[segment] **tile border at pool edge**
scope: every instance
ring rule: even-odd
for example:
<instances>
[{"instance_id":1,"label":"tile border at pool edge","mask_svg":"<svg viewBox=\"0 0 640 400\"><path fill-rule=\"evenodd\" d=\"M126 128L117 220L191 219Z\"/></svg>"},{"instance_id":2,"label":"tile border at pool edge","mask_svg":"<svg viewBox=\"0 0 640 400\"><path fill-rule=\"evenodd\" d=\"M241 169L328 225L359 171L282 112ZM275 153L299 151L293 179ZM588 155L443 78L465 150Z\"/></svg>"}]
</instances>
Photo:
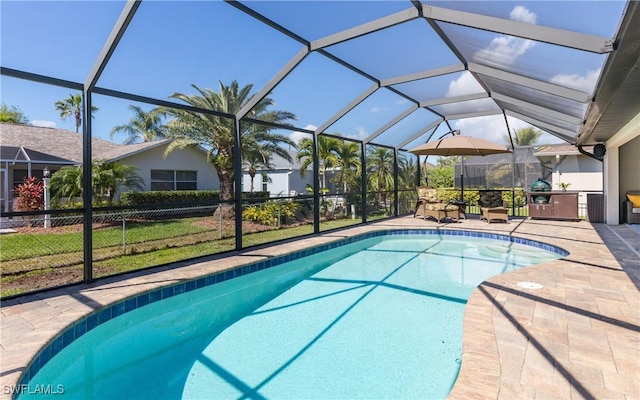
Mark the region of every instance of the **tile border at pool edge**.
<instances>
[{"instance_id":1,"label":"tile border at pool edge","mask_svg":"<svg viewBox=\"0 0 640 400\"><path fill-rule=\"evenodd\" d=\"M382 236L418 235L466 236L513 242L549 251L564 257L570 253L562 248L541 242L510 235L474 231L441 229L421 229L417 228L407 229L390 228L358 234L305 249L238 266L228 270L154 289L124 299L98 309L74 322L60 332L44 346L35 355L25 368L18 381L20 385L27 385L30 381L48 361L77 339L98 326L123 314L155 302L198 289L275 266L304 257L370 238Z\"/></svg>"}]
</instances>

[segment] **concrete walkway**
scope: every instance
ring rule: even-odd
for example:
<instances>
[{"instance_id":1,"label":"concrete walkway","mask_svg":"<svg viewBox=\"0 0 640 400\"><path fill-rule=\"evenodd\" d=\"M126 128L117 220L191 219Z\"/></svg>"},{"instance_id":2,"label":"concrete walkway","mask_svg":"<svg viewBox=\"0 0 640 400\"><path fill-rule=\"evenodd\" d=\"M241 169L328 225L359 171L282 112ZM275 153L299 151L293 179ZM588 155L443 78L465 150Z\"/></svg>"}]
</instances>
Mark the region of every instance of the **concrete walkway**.
<instances>
[{"instance_id":1,"label":"concrete walkway","mask_svg":"<svg viewBox=\"0 0 640 400\"><path fill-rule=\"evenodd\" d=\"M571 254L562 259L510 272L485 281L472 293L465 310L462 367L457 381L450 395L451 399L490 398L519 399L575 398L640 399L640 235L625 226L610 226L580 222L513 220L508 224L490 224L472 219L460 223L442 224L409 217L403 217L236 254L228 257L214 257L198 263L185 264L177 269L163 269L102 280L91 285L76 286L4 301L0 310L0 386L0 398L8 398L7 389L17 384L21 374L38 351L68 325L99 308L155 288L229 269L236 266L373 230L399 228L434 228L474 230L501 233L549 243L567 249ZM542 285L542 289L526 289L518 286L518 282L533 282Z\"/></svg>"}]
</instances>

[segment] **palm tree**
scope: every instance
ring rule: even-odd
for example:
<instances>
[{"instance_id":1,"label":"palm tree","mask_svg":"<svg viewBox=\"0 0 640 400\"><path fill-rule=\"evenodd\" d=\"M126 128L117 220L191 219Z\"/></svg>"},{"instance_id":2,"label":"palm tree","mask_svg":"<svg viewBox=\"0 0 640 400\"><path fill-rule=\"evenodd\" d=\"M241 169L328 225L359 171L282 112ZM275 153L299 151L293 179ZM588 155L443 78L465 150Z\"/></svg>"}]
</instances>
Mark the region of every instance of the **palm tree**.
<instances>
[{"instance_id":1,"label":"palm tree","mask_svg":"<svg viewBox=\"0 0 640 400\"><path fill-rule=\"evenodd\" d=\"M369 186L371 190L376 190L379 204L384 204L386 209L386 197L385 192L392 190L394 182L394 172L393 151L390 149L382 147L373 146L368 148L366 161L367 169L367 175L369 178Z\"/></svg>"},{"instance_id":2,"label":"palm tree","mask_svg":"<svg viewBox=\"0 0 640 400\"><path fill-rule=\"evenodd\" d=\"M112 203L115 196L119 188L122 187L132 190L136 189L141 190L143 187L143 180L137 173L137 168L133 166L105 160L98 160L92 166L92 183L94 187L94 194L106 194L109 203Z\"/></svg>"},{"instance_id":3,"label":"palm tree","mask_svg":"<svg viewBox=\"0 0 640 400\"><path fill-rule=\"evenodd\" d=\"M337 165L340 169L337 181L338 185L343 187L344 194L348 192L348 182L353 182L356 178L361 166L360 157L360 145L356 143L344 140L340 140L335 151L337 159Z\"/></svg>"},{"instance_id":4,"label":"palm tree","mask_svg":"<svg viewBox=\"0 0 640 400\"><path fill-rule=\"evenodd\" d=\"M408 157L406 153L398 153L398 189L399 209L402 213L406 210L411 210L413 197L414 196L418 170L419 166L416 158L412 156Z\"/></svg>"},{"instance_id":5,"label":"palm tree","mask_svg":"<svg viewBox=\"0 0 640 400\"><path fill-rule=\"evenodd\" d=\"M530 126L528 127L522 128L516 131L513 138L515 146L533 146L542 134L542 131L534 127ZM505 135L504 139L507 144L511 143L509 135Z\"/></svg>"},{"instance_id":6,"label":"palm tree","mask_svg":"<svg viewBox=\"0 0 640 400\"><path fill-rule=\"evenodd\" d=\"M127 124L117 126L112 129L111 134L111 140L116 134L123 133L128 137L124 140L123 144L132 144L138 142L147 142L163 138L165 137L166 128L162 123L162 117L160 112L156 109L146 112L136 105L130 105L129 108L134 114Z\"/></svg>"},{"instance_id":7,"label":"palm tree","mask_svg":"<svg viewBox=\"0 0 640 400\"><path fill-rule=\"evenodd\" d=\"M234 154L234 120L223 116L180 109L161 108L161 112L174 118L166 124L168 128L167 137L174 139L165 152L165 156L177 149L200 146L207 149L207 160L216 169L221 187L220 196L222 200L231 200L233 196L234 170L233 164ZM219 93L207 88L202 89L195 85L191 86L199 93L190 95L175 92L170 97L181 101L191 106L226 114L237 114L252 98L251 92L253 84L240 88L237 81L233 81L229 86L219 83ZM279 145L286 144L295 148L295 143L285 135L271 133L273 128L255 123L241 123L240 132L242 147L240 151L242 155L259 146L264 147L287 160L292 161L288 152ZM271 111L267 109L275 103L267 97L257 103L247 116L251 118L287 125L287 121L296 119L295 115L286 111Z\"/></svg>"},{"instance_id":8,"label":"palm tree","mask_svg":"<svg viewBox=\"0 0 640 400\"><path fill-rule=\"evenodd\" d=\"M273 169L273 165L271 162L271 153L263 148L258 148L249 151L243 155L243 163L247 168L248 173L250 177L250 192L253 193L254 191L254 179L256 175L258 169Z\"/></svg>"},{"instance_id":9,"label":"palm tree","mask_svg":"<svg viewBox=\"0 0 640 400\"><path fill-rule=\"evenodd\" d=\"M61 198L66 198L68 202L72 202L74 198L81 197L83 192L82 171L82 166L63 166L51 176L49 185L50 184L53 202L59 202Z\"/></svg>"},{"instance_id":10,"label":"palm tree","mask_svg":"<svg viewBox=\"0 0 640 400\"><path fill-rule=\"evenodd\" d=\"M318 149L319 171L321 176L320 187L323 194L326 190L326 174L328 169L336 166L338 162L338 158L336 155L340 142L338 139L325 136L318 136ZM308 138L302 138L298 145L299 150L296 157L301 169L300 174L303 179L306 175L306 170L313 162L313 140Z\"/></svg>"},{"instance_id":11,"label":"palm tree","mask_svg":"<svg viewBox=\"0 0 640 400\"><path fill-rule=\"evenodd\" d=\"M56 110L59 111L62 118L64 120L73 115L75 116L76 132L79 132L79 128L82 123L82 103L83 99L81 94L74 95L70 94L68 98L56 102L55 105ZM92 117L94 112L98 110L98 108L92 105L91 110Z\"/></svg>"},{"instance_id":12,"label":"palm tree","mask_svg":"<svg viewBox=\"0 0 640 400\"><path fill-rule=\"evenodd\" d=\"M143 189L143 180L137 173L137 168L128 165L105 160L99 160L92 164L92 182L94 199L96 195L103 194L107 195L109 203L112 203L117 191L122 187L129 189ZM70 202L75 198L82 197L83 191L83 184L82 177L83 175L82 166L64 166L54 173L51 178L50 183L54 201L59 201L62 197L66 198Z\"/></svg>"},{"instance_id":13,"label":"palm tree","mask_svg":"<svg viewBox=\"0 0 640 400\"><path fill-rule=\"evenodd\" d=\"M398 184L399 190L405 190L414 188L416 183L418 167L414 157L407 157L407 155L401 152L398 156L398 177L399 181Z\"/></svg>"}]
</instances>

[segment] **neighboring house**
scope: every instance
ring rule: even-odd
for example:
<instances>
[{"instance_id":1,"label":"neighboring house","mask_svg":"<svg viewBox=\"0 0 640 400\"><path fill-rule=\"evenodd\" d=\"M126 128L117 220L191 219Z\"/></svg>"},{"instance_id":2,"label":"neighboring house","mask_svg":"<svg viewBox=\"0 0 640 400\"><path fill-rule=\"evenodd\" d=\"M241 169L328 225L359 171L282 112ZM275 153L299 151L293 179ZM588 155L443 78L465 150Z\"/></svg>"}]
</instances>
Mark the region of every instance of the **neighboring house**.
<instances>
[{"instance_id":1,"label":"neighboring house","mask_svg":"<svg viewBox=\"0 0 640 400\"><path fill-rule=\"evenodd\" d=\"M576 146L562 144L564 145L550 145L539 149L534 155L552 166L552 173L551 180L552 190L561 190L560 183L569 184L568 191L579 191L579 204L583 205L587 203L587 193L603 193L603 162L583 154L579 152ZM592 154L592 146L585 146L584 150ZM584 216L584 206L581 206L580 214Z\"/></svg>"},{"instance_id":2,"label":"neighboring house","mask_svg":"<svg viewBox=\"0 0 640 400\"><path fill-rule=\"evenodd\" d=\"M515 162L516 166L515 187L521 187L528 190L533 182L540 178L547 180L551 185L553 190L561 190L560 183L570 184L567 190L579 192L579 211L581 216L586 216L587 193L603 193L603 166L602 162L579 152L576 146L567 144L542 146L536 149L528 148L516 148L514 154L499 154L482 157L469 157L464 160L465 170L464 182L466 187L478 188L489 187L510 187L512 183L511 163ZM455 167L456 186L459 188L460 162ZM592 152L591 146L585 146L586 152Z\"/></svg>"},{"instance_id":3,"label":"neighboring house","mask_svg":"<svg viewBox=\"0 0 640 400\"><path fill-rule=\"evenodd\" d=\"M552 166L552 174L551 178L552 190L561 190L560 183L570 184L567 190L584 192L589 191L601 192L603 189L603 166L602 162L583 154L578 151L577 147L570 145L552 145L539 149L534 155ZM591 147L585 147L585 151L592 152Z\"/></svg>"},{"instance_id":4,"label":"neighboring house","mask_svg":"<svg viewBox=\"0 0 640 400\"><path fill-rule=\"evenodd\" d=\"M22 182L27 175L42 178L45 166L53 173L66 165L81 165L83 157L82 135L68 130L13 124L1 123L0 128L0 185L1 199L0 209L6 212L11 210L13 199L13 188ZM144 190L219 189L219 181L215 170L206 160L206 152L198 147L174 151L165 159L164 152L171 141L166 139L129 145L119 144L93 137L92 142L92 160L104 159L118 162L136 167L143 181Z\"/></svg>"},{"instance_id":5,"label":"neighboring house","mask_svg":"<svg viewBox=\"0 0 640 400\"><path fill-rule=\"evenodd\" d=\"M292 163L277 155L274 155L270 162L272 169L261 169L257 170L253 183L253 191L269 191L271 197L281 197L294 196L302 194L307 194L305 186L313 184L313 172L311 167L307 168L305 178L301 178L301 168L299 164L296 160L296 152L289 152L293 161ZM251 179L246 166L243 166L242 191L247 192L251 192Z\"/></svg>"}]
</instances>

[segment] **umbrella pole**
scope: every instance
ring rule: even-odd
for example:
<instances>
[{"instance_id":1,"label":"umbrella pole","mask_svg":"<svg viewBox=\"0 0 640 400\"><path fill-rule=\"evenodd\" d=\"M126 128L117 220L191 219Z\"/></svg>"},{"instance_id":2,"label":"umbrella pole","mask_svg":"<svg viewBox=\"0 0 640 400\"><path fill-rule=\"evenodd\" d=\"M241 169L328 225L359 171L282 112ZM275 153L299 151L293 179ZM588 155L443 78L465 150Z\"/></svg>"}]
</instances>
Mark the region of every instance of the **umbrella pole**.
<instances>
[{"instance_id":1,"label":"umbrella pole","mask_svg":"<svg viewBox=\"0 0 640 400\"><path fill-rule=\"evenodd\" d=\"M460 201L464 201L464 159L462 155L461 157L461 197Z\"/></svg>"}]
</instances>

